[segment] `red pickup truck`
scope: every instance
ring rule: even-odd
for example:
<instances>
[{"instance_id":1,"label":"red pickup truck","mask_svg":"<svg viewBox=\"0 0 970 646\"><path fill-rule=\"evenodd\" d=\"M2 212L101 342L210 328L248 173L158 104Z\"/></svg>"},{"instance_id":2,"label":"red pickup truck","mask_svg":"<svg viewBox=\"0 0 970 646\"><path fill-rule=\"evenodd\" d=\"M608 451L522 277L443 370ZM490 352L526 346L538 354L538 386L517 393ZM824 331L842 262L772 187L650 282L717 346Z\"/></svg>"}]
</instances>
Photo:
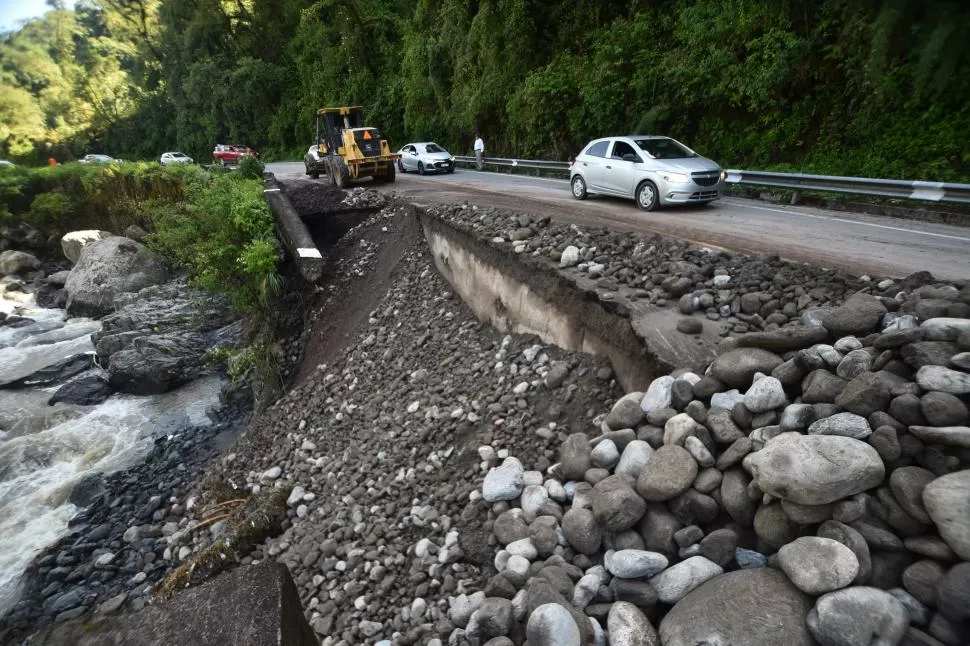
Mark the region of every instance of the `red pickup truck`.
<instances>
[{"instance_id":1,"label":"red pickup truck","mask_svg":"<svg viewBox=\"0 0 970 646\"><path fill-rule=\"evenodd\" d=\"M233 166L237 165L240 158L246 156L252 156L258 158L259 154L254 150L246 146L217 144L213 151L213 159L214 163L219 163L224 166Z\"/></svg>"}]
</instances>

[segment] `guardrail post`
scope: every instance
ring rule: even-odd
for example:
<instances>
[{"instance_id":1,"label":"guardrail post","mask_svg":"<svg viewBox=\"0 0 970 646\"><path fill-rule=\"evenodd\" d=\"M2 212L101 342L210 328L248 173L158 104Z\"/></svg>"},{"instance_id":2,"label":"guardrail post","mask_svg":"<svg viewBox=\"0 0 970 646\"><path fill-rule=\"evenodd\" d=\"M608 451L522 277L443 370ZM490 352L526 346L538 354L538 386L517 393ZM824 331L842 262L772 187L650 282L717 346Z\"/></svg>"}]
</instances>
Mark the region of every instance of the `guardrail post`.
<instances>
[{"instance_id":1,"label":"guardrail post","mask_svg":"<svg viewBox=\"0 0 970 646\"><path fill-rule=\"evenodd\" d=\"M794 190L791 196L790 203L791 205L795 205L799 203L800 201L801 196L799 190Z\"/></svg>"}]
</instances>

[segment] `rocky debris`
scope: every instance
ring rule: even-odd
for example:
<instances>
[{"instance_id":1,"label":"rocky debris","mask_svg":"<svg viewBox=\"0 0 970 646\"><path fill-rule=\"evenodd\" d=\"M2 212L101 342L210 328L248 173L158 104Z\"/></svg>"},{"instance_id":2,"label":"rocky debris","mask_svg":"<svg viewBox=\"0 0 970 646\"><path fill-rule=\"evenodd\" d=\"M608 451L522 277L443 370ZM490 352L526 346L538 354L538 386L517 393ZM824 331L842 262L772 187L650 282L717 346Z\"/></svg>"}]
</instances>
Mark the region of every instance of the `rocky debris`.
<instances>
[{"instance_id":1,"label":"rocky debris","mask_svg":"<svg viewBox=\"0 0 970 646\"><path fill-rule=\"evenodd\" d=\"M938 325L940 340L927 340L927 312L957 313L970 295L964 286L858 279L764 258L752 260L668 241L562 226L465 206L431 210L501 247L516 234L523 255L558 266L568 245L579 249L579 262L563 271L660 305L683 293L677 307L725 324L725 333L761 335L723 341L717 372L663 375L642 393L618 399L610 372L589 358L542 345L533 338L498 335L479 324L438 277L419 239L405 250L377 300L343 347L261 417L241 447L210 474L240 492L293 485L284 533L256 548L242 560L277 559L291 568L312 627L325 643L619 643L715 643L868 644L874 634L890 643L957 644L967 628L965 564L959 554L961 526L933 510L934 481L967 471L966 448L911 428L932 427L921 400L931 392L950 394L966 407L960 355L970 350L970 340ZM351 230L344 242L364 250L334 273L343 278L375 270L372 252L400 229L392 208ZM640 491L640 477L671 459L694 473L668 497L648 501ZM214 532L172 538L169 557L201 549L217 538ZM956 418L960 408L934 395L925 403L935 420ZM870 295L832 318L827 315L860 289ZM493 496L495 481L511 483L503 496ZM878 306L886 311L866 329ZM849 397L839 397L859 377ZM132 540L144 540L136 524Z\"/></svg>"},{"instance_id":2,"label":"rocky debris","mask_svg":"<svg viewBox=\"0 0 970 646\"><path fill-rule=\"evenodd\" d=\"M970 630L964 612L955 610L970 538L970 453L967 448L965 372L950 360L963 349L950 340L964 329L956 323L936 324L912 315L928 297L950 296L935 312L950 313L950 305L970 301L970 293L933 285L912 294L857 295L822 318L823 332L809 334L768 332L745 340L753 346L726 342L704 378L692 377L683 397L678 395L678 374L657 377L639 396L643 417L618 460L596 460L601 447L622 436L624 423L634 419L632 407L619 401L594 426L600 432L572 434L561 446L558 462L545 470L543 487L567 493L560 505L523 516L522 523L553 525L561 537L551 556L525 554L526 562L510 571L500 550L495 563L511 588L506 594L520 594L549 569L573 571L562 595L596 622L611 643L627 643L625 634L614 642L610 620L633 597L648 624L641 632L649 644L657 624L662 644L735 643L764 633L766 642L832 645L902 644L904 634L925 630L926 639L956 645ZM766 603L778 603L781 621L759 631L751 625ZM929 329L951 346L918 347L927 335L902 332ZM755 590L744 590L744 578L761 572L772 575ZM526 508L525 495L502 503L502 514ZM954 618L936 611L942 602ZM633 446L637 457L623 460ZM757 346L765 342L781 354Z\"/></svg>"},{"instance_id":3,"label":"rocky debris","mask_svg":"<svg viewBox=\"0 0 970 646\"><path fill-rule=\"evenodd\" d=\"M296 211L302 215L315 213L332 212L339 210L350 192L341 189L326 181L312 181L308 179L287 180L278 178L277 183L285 190L288 199Z\"/></svg>"},{"instance_id":4,"label":"rocky debris","mask_svg":"<svg viewBox=\"0 0 970 646\"><path fill-rule=\"evenodd\" d=\"M124 237L112 236L85 245L64 286L68 296L66 308L69 315L97 318L114 311L115 296L135 292L147 287L164 283L169 279L169 273L164 261L141 244Z\"/></svg>"},{"instance_id":5,"label":"rocky debris","mask_svg":"<svg viewBox=\"0 0 970 646\"><path fill-rule=\"evenodd\" d=\"M346 191L344 196L340 203L343 205L354 208L363 208L379 210L391 203L393 198L387 194L382 192L372 190L365 187L357 187Z\"/></svg>"},{"instance_id":6,"label":"rocky debris","mask_svg":"<svg viewBox=\"0 0 970 646\"><path fill-rule=\"evenodd\" d=\"M101 330L94 337L100 365L107 368L109 384L115 390L137 394L161 393L199 377L207 371L204 353L223 348L234 348L241 342L243 330L226 298L193 290L180 280L162 285L150 286L135 293L120 295L115 301L116 311L103 317Z\"/></svg>"}]
</instances>

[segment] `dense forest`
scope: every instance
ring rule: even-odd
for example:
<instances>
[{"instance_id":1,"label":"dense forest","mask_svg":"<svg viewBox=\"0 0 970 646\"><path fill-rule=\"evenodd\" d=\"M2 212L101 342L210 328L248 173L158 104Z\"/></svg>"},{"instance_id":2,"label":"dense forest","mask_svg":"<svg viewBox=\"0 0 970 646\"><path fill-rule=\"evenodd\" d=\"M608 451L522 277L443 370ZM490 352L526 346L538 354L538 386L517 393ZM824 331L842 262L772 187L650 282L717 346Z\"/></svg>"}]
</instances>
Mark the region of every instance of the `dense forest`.
<instances>
[{"instance_id":1,"label":"dense forest","mask_svg":"<svg viewBox=\"0 0 970 646\"><path fill-rule=\"evenodd\" d=\"M954 181L970 181L970 5L963 0L392 0L78 0L72 11L51 0L52 11L0 37L0 156L27 163L100 151L127 159L151 159L176 148L205 161L216 142L249 144L271 158L300 158L312 139L314 112L321 106L359 104L396 147L408 140L435 139L457 153L469 153L476 130L485 138L489 155L568 159L591 137L628 132L669 134L731 167Z\"/></svg>"}]
</instances>

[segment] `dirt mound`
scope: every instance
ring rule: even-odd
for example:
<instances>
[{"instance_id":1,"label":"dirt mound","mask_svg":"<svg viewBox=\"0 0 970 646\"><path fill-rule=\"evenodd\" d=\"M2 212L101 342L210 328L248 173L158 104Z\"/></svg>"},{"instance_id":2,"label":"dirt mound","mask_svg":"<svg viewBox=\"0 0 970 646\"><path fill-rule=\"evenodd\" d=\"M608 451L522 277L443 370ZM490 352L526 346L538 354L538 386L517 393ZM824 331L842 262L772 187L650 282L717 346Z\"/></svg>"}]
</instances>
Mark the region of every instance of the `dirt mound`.
<instances>
[{"instance_id":1,"label":"dirt mound","mask_svg":"<svg viewBox=\"0 0 970 646\"><path fill-rule=\"evenodd\" d=\"M342 203L346 197L346 192L327 181L299 178L301 179L277 179L279 184L286 194L295 210L302 215L340 210L347 207Z\"/></svg>"}]
</instances>

